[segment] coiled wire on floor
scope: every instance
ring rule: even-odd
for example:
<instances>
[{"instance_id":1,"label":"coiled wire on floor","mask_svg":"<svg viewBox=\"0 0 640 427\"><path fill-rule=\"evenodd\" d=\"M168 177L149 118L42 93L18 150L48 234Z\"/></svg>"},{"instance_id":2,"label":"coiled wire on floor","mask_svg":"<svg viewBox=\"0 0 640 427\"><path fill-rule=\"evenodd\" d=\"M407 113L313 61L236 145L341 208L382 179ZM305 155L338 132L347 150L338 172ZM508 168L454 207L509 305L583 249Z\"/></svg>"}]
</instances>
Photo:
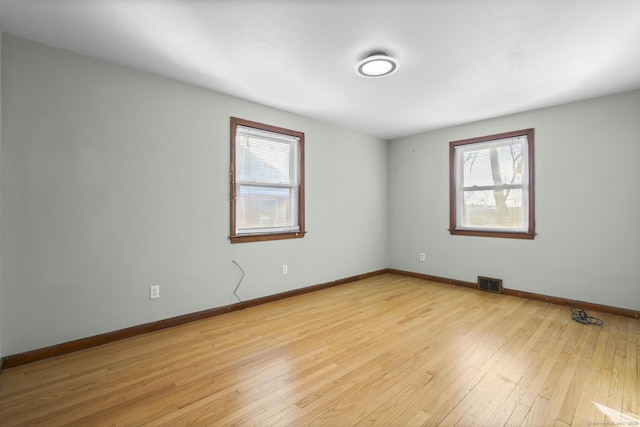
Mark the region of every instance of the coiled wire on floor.
<instances>
[{"instance_id":1,"label":"coiled wire on floor","mask_svg":"<svg viewBox=\"0 0 640 427\"><path fill-rule=\"evenodd\" d=\"M585 310L579 307L572 307L571 309L572 315L572 319L575 321L583 324L598 325L598 326L603 324L603 320L587 315Z\"/></svg>"}]
</instances>

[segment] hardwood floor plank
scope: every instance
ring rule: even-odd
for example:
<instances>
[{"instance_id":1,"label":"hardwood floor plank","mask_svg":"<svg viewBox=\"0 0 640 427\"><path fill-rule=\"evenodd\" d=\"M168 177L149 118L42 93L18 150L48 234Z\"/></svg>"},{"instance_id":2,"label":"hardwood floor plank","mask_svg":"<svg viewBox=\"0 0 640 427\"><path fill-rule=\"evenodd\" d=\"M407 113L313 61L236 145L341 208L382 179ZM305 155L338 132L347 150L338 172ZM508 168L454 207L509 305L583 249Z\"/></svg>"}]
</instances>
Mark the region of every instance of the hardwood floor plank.
<instances>
[{"instance_id":1,"label":"hardwood floor plank","mask_svg":"<svg viewBox=\"0 0 640 427\"><path fill-rule=\"evenodd\" d=\"M558 400L562 398L562 403L558 414L557 419L567 424L571 424L582 396L584 386L587 380L593 353L601 330L596 327L582 327L583 333L580 340L584 343L583 351L579 355L575 372L563 398L561 394L555 396Z\"/></svg>"},{"instance_id":2,"label":"hardwood floor plank","mask_svg":"<svg viewBox=\"0 0 640 427\"><path fill-rule=\"evenodd\" d=\"M572 425L591 425L605 422L605 415L598 410L593 401L601 401L601 392L605 385L609 383L610 373L601 370L606 351L609 336L608 332L601 331L598 337L597 343L591 360L590 367L586 374L586 380L572 421Z\"/></svg>"},{"instance_id":3,"label":"hardwood floor plank","mask_svg":"<svg viewBox=\"0 0 640 427\"><path fill-rule=\"evenodd\" d=\"M535 427L542 426L549 424L551 420L545 419L544 414L550 401L542 397L538 396L533 403L533 404L527 414L522 425L525 426Z\"/></svg>"},{"instance_id":4,"label":"hardwood floor plank","mask_svg":"<svg viewBox=\"0 0 640 427\"><path fill-rule=\"evenodd\" d=\"M531 409L530 407L520 403L518 403L515 408L511 415L505 424L505 426L512 427L519 427L523 425L528 413Z\"/></svg>"},{"instance_id":5,"label":"hardwood floor plank","mask_svg":"<svg viewBox=\"0 0 640 427\"><path fill-rule=\"evenodd\" d=\"M580 361L589 340L588 335L589 330L594 331L594 329L585 328L581 325L573 322L567 327L565 337L567 340L562 352L569 355L561 372L555 371L549 376L550 382L545 383L544 390L541 397L548 399L548 403L545 408L544 419L555 419L556 423L567 424L560 420L561 415L566 396L570 393L571 387L577 372L580 365ZM570 409L572 418L575 409L575 405ZM570 408L569 403L566 408Z\"/></svg>"},{"instance_id":6,"label":"hardwood floor plank","mask_svg":"<svg viewBox=\"0 0 640 427\"><path fill-rule=\"evenodd\" d=\"M637 418L640 418L640 384L639 377L637 373L640 372L640 327L637 322L632 319L625 320L627 324L627 347L625 357L624 389L622 395L622 410L627 413L636 414Z\"/></svg>"},{"instance_id":7,"label":"hardwood floor plank","mask_svg":"<svg viewBox=\"0 0 640 427\"><path fill-rule=\"evenodd\" d=\"M0 422L3 426L32 425L126 426L133 425L241 425L264 426L301 425L349 426L353 425L498 426L534 425L583 426L622 416L626 420L638 419L640 328L638 319L593 313L604 320L604 326L581 325L573 321L568 307L390 274L386 274L300 295L53 358L5 369L0 377Z\"/></svg>"}]
</instances>

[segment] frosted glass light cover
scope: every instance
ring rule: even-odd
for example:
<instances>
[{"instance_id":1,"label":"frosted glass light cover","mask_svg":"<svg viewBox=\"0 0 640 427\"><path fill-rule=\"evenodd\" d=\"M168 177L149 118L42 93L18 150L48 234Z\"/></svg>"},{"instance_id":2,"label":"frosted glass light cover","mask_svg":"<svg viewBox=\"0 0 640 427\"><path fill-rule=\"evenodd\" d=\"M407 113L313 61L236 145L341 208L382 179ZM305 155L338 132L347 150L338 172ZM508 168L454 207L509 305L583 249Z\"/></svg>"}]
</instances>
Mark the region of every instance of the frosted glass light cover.
<instances>
[{"instance_id":1,"label":"frosted glass light cover","mask_svg":"<svg viewBox=\"0 0 640 427\"><path fill-rule=\"evenodd\" d=\"M375 78L387 76L397 71L399 64L398 60L389 56L382 54L374 54L358 62L355 67L355 72L362 77Z\"/></svg>"}]
</instances>

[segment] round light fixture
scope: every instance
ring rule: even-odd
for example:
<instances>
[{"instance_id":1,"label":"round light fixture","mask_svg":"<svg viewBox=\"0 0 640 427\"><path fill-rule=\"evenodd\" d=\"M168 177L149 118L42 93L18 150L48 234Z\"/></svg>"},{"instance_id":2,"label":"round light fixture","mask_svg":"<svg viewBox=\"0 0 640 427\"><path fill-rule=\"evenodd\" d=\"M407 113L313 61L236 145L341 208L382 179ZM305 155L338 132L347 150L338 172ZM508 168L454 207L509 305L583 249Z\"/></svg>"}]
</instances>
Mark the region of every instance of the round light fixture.
<instances>
[{"instance_id":1,"label":"round light fixture","mask_svg":"<svg viewBox=\"0 0 640 427\"><path fill-rule=\"evenodd\" d=\"M362 77L373 78L377 78L387 76L394 73L399 68L399 64L398 60L383 53L375 53L358 62L355 67L355 72Z\"/></svg>"}]
</instances>

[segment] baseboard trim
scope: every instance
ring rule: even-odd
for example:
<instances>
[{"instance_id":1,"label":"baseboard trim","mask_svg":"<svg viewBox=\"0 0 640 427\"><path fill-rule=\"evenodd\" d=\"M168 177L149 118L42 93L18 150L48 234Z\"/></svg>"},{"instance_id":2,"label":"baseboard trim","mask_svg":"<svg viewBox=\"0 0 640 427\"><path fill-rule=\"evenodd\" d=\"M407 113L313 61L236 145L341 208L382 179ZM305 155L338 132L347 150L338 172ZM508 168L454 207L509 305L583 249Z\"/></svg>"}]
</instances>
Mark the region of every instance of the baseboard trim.
<instances>
[{"instance_id":1,"label":"baseboard trim","mask_svg":"<svg viewBox=\"0 0 640 427\"><path fill-rule=\"evenodd\" d=\"M503 288L503 293L507 295L515 296L534 300L548 302L571 307L576 306L588 310L598 311L599 312L633 318L640 318L640 311L604 305L577 300L563 298L528 292Z\"/></svg>"},{"instance_id":2,"label":"baseboard trim","mask_svg":"<svg viewBox=\"0 0 640 427\"><path fill-rule=\"evenodd\" d=\"M0 358L0 370L18 366L37 361L97 346L191 322L208 318L300 295L313 292L387 273L388 269L374 271L298 289L223 306L161 320L71 341Z\"/></svg>"},{"instance_id":3,"label":"baseboard trim","mask_svg":"<svg viewBox=\"0 0 640 427\"><path fill-rule=\"evenodd\" d=\"M633 318L640 318L640 311L604 305L582 301L551 296L529 292L503 288L503 294L513 296L534 300L572 307L577 306L587 310L590 310ZM476 283L412 272L408 271L392 269L388 269L389 273L411 277L442 283L450 284L470 288L478 288Z\"/></svg>"},{"instance_id":4,"label":"baseboard trim","mask_svg":"<svg viewBox=\"0 0 640 427\"><path fill-rule=\"evenodd\" d=\"M430 275L402 270L392 269L386 270L390 273L405 276L422 279L424 280L442 283L451 284L458 286L470 288L476 288L477 286L475 283L453 279Z\"/></svg>"}]
</instances>

